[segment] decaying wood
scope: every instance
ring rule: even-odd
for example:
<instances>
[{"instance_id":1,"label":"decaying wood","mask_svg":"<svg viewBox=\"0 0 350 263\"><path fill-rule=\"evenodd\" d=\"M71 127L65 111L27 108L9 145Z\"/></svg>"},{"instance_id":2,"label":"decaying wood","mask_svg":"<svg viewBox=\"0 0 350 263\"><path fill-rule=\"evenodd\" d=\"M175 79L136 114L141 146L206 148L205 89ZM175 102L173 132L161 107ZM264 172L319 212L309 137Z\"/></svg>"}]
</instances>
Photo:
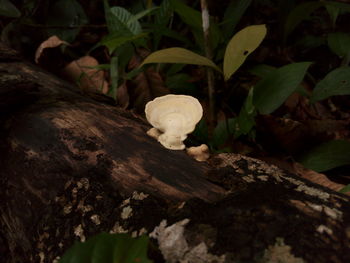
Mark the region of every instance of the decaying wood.
<instances>
[{"instance_id":1,"label":"decaying wood","mask_svg":"<svg viewBox=\"0 0 350 263\"><path fill-rule=\"evenodd\" d=\"M149 234L158 245L163 258L169 262L350 262L350 201L348 197L317 185L257 160L233 154L222 154L211 158L208 163L200 163L193 160L182 151L169 151L147 135L148 124L140 117L111 105L93 100L70 85L18 59L18 55L0 45L0 205L0 250L3 262L53 262L76 240L84 240L90 236L103 231L116 233L127 232L133 235ZM158 257L157 262L164 262Z\"/></svg>"}]
</instances>

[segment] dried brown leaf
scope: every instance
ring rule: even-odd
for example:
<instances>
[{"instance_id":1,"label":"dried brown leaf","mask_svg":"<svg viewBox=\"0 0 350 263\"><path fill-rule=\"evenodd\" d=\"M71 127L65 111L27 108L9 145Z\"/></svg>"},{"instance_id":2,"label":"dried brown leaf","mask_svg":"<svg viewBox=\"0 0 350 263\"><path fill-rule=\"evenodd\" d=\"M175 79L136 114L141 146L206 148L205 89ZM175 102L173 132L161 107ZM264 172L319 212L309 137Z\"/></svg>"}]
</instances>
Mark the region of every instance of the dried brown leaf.
<instances>
[{"instance_id":1,"label":"dried brown leaf","mask_svg":"<svg viewBox=\"0 0 350 263\"><path fill-rule=\"evenodd\" d=\"M170 93L169 89L165 87L164 82L159 73L158 73L152 68L147 68L146 70L135 77L135 79L130 82L129 92L133 106L139 112L143 112L145 106L147 102L157 97L165 95Z\"/></svg>"},{"instance_id":2,"label":"dried brown leaf","mask_svg":"<svg viewBox=\"0 0 350 263\"><path fill-rule=\"evenodd\" d=\"M260 157L258 158L270 164L276 165L278 167L285 170L298 175L303 178L333 190L338 191L344 187L346 185L336 183L332 181L325 175L306 168L302 165L300 163L294 162L289 161L274 157ZM349 194L350 196L350 191Z\"/></svg>"},{"instance_id":3,"label":"dried brown leaf","mask_svg":"<svg viewBox=\"0 0 350 263\"><path fill-rule=\"evenodd\" d=\"M91 68L99 65L98 61L94 58L90 56L84 56L68 64L62 71L63 77L70 81L74 82L78 82L80 88L85 91L94 92L101 92L106 95L108 91L108 84L104 76L104 72L95 68Z\"/></svg>"},{"instance_id":4,"label":"dried brown leaf","mask_svg":"<svg viewBox=\"0 0 350 263\"><path fill-rule=\"evenodd\" d=\"M147 102L157 97L165 95L170 93L170 90L166 87L164 82L160 74L153 69L153 67L148 67L142 72L136 76L133 80L128 83L128 89L130 97L130 101L137 112L143 112L145 106ZM150 53L143 49L138 50L138 55L136 55L130 60L129 65L129 69L133 69L139 66L144 58Z\"/></svg>"},{"instance_id":5,"label":"dried brown leaf","mask_svg":"<svg viewBox=\"0 0 350 263\"><path fill-rule=\"evenodd\" d=\"M346 185L336 183L328 179L329 178L325 175L306 168L302 165L299 163L293 163L292 165L295 172L296 173L302 177L308 180L323 186L331 189L335 191L338 191L344 187Z\"/></svg>"},{"instance_id":6,"label":"dried brown leaf","mask_svg":"<svg viewBox=\"0 0 350 263\"><path fill-rule=\"evenodd\" d=\"M39 60L44 50L48 48L54 48L59 46L63 44L68 45L70 44L62 40L55 35L50 37L49 38L40 44L35 53L35 62L39 64Z\"/></svg>"}]
</instances>

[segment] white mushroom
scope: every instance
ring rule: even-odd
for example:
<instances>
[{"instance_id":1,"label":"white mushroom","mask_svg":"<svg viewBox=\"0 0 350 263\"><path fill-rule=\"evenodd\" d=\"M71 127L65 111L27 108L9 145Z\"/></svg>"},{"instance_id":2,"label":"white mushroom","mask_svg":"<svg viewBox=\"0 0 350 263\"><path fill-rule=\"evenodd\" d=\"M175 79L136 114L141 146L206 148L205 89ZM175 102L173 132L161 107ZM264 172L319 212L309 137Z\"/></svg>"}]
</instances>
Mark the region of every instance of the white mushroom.
<instances>
[{"instance_id":1,"label":"white mushroom","mask_svg":"<svg viewBox=\"0 0 350 263\"><path fill-rule=\"evenodd\" d=\"M155 128L152 128L147 131L147 135L148 135L153 138L157 140L158 140L159 136L162 134L159 130Z\"/></svg>"},{"instance_id":2,"label":"white mushroom","mask_svg":"<svg viewBox=\"0 0 350 263\"><path fill-rule=\"evenodd\" d=\"M187 138L187 134L191 133L195 128L196 125L202 117L203 113L203 110L201 105L197 99L193 97L185 95L174 95L173 94L155 98L154 100L147 103L145 109L146 117L149 123L161 133L158 138L158 141L166 148L174 150L182 150L186 147L182 142ZM148 131L150 132L154 134L154 131Z\"/></svg>"},{"instance_id":3,"label":"white mushroom","mask_svg":"<svg viewBox=\"0 0 350 263\"><path fill-rule=\"evenodd\" d=\"M190 147L186 149L188 155L192 156L195 160L202 162L207 160L210 157L209 150L208 146L205 144L201 144L203 145L192 147Z\"/></svg>"}]
</instances>

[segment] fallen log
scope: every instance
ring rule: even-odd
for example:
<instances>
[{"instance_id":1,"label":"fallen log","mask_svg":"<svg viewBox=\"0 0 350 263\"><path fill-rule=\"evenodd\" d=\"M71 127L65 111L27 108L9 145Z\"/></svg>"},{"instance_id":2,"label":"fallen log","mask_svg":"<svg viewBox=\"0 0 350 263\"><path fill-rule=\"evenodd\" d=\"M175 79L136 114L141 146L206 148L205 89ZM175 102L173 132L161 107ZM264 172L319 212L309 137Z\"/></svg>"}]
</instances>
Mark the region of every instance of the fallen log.
<instances>
[{"instance_id":1,"label":"fallen log","mask_svg":"<svg viewBox=\"0 0 350 263\"><path fill-rule=\"evenodd\" d=\"M73 86L21 60L17 54L0 43L0 199L0 245L3 262L55 262L76 239L81 241L102 231L114 233L149 234L159 247L162 257L155 262L285 262L350 262L350 199L346 196L317 185L258 160L234 154L224 154L213 156L207 163L199 163L187 156L184 151L169 151L145 134L149 126L141 117L111 105L108 100L103 103L86 96Z\"/></svg>"}]
</instances>

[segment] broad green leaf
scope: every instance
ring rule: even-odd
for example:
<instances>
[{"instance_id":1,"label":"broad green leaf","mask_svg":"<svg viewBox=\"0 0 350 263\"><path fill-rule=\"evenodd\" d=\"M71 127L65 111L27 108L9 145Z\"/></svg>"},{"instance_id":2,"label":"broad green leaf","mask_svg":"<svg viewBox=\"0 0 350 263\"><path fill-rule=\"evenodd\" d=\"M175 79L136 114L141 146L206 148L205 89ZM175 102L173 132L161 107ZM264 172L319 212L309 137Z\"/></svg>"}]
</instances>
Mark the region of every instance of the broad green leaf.
<instances>
[{"instance_id":1,"label":"broad green leaf","mask_svg":"<svg viewBox=\"0 0 350 263\"><path fill-rule=\"evenodd\" d=\"M286 22L284 26L284 40L286 40L288 36L303 20L310 19L312 13L317 9L321 7L332 8L337 8L343 11L350 12L350 5L348 4L338 2L326 1L314 1L310 2L305 2L300 4L293 9L289 14L286 20ZM335 17L331 17L332 20Z\"/></svg>"},{"instance_id":2,"label":"broad green leaf","mask_svg":"<svg viewBox=\"0 0 350 263\"><path fill-rule=\"evenodd\" d=\"M340 190L339 191L339 192L344 193L350 192L350 184L348 184L348 185L344 187Z\"/></svg>"},{"instance_id":3,"label":"broad green leaf","mask_svg":"<svg viewBox=\"0 0 350 263\"><path fill-rule=\"evenodd\" d=\"M255 125L255 118L257 114L256 110L253 104L253 100L254 88L251 88L237 118L237 126L234 132L235 137L237 138L241 135L245 135L249 133Z\"/></svg>"},{"instance_id":4,"label":"broad green leaf","mask_svg":"<svg viewBox=\"0 0 350 263\"><path fill-rule=\"evenodd\" d=\"M140 19L158 9L160 8L158 7L151 7L153 8L149 8L134 15L127 21L130 23L136 21Z\"/></svg>"},{"instance_id":5,"label":"broad green leaf","mask_svg":"<svg viewBox=\"0 0 350 263\"><path fill-rule=\"evenodd\" d=\"M252 0L237 0L235 1L231 1L226 10L224 14L223 29L226 38L227 38L231 37L237 24L238 23L248 7L251 4Z\"/></svg>"},{"instance_id":6,"label":"broad green leaf","mask_svg":"<svg viewBox=\"0 0 350 263\"><path fill-rule=\"evenodd\" d=\"M118 30L113 29L118 27L118 26L115 21L115 17L112 13L110 8L108 0L104 0L104 10L105 18L107 26L109 33L112 33Z\"/></svg>"},{"instance_id":7,"label":"broad green leaf","mask_svg":"<svg viewBox=\"0 0 350 263\"><path fill-rule=\"evenodd\" d=\"M201 13L197 10L193 9L192 7L188 6L181 1L177 0L170 0L171 5L176 13L180 16L182 21L186 24L199 30L202 30L202 22Z\"/></svg>"},{"instance_id":8,"label":"broad green leaf","mask_svg":"<svg viewBox=\"0 0 350 263\"><path fill-rule=\"evenodd\" d=\"M190 82L191 76L187 74L183 73L173 75L169 76L166 77L166 81L165 83L167 88L168 88L173 92L171 93L179 94L192 95L194 94L196 90L196 86L195 84Z\"/></svg>"},{"instance_id":9,"label":"broad green leaf","mask_svg":"<svg viewBox=\"0 0 350 263\"><path fill-rule=\"evenodd\" d=\"M21 16L21 12L17 9L15 5L13 4L8 0L0 0L0 16L4 16L9 17L16 18Z\"/></svg>"},{"instance_id":10,"label":"broad green leaf","mask_svg":"<svg viewBox=\"0 0 350 263\"><path fill-rule=\"evenodd\" d=\"M221 121L219 121L213 132L213 137L211 142L211 146L217 149L221 146L223 146L225 142L229 139L230 135L234 135L233 134L236 124L236 118L229 118L229 119Z\"/></svg>"},{"instance_id":11,"label":"broad green leaf","mask_svg":"<svg viewBox=\"0 0 350 263\"><path fill-rule=\"evenodd\" d=\"M147 33L140 33L142 34L127 36L120 36L119 34L115 35L114 34L110 35L107 36L100 41L98 45L103 45L107 47L109 51L110 55L111 54L119 47L126 43L128 43L138 39L147 37Z\"/></svg>"},{"instance_id":12,"label":"broad green leaf","mask_svg":"<svg viewBox=\"0 0 350 263\"><path fill-rule=\"evenodd\" d=\"M138 238L132 238L127 234L112 234L102 233L88 239L85 243L76 242L63 256L58 263L84 263L88 262L95 263L133 263L137 262L142 263L152 263L152 261L147 258L148 236L141 236Z\"/></svg>"},{"instance_id":13,"label":"broad green leaf","mask_svg":"<svg viewBox=\"0 0 350 263\"><path fill-rule=\"evenodd\" d=\"M164 49L151 53L143 62L140 66L140 67L144 65L144 64L153 63L173 63L190 64L208 66L213 68L220 72L221 72L220 68L217 67L214 62L205 57L183 48L179 48L175 47L176 48L170 48Z\"/></svg>"},{"instance_id":14,"label":"broad green leaf","mask_svg":"<svg viewBox=\"0 0 350 263\"><path fill-rule=\"evenodd\" d=\"M166 36L167 37L172 38L184 43L184 45L189 46L193 45L192 44L192 42L187 38L182 35L178 32L174 30L172 30L162 25L155 24L153 23L154 24L149 24L147 25L151 32L152 34L153 32L154 37L152 37L154 45L153 48L156 50L162 37Z\"/></svg>"},{"instance_id":15,"label":"broad green leaf","mask_svg":"<svg viewBox=\"0 0 350 263\"><path fill-rule=\"evenodd\" d=\"M327 40L329 48L331 49L331 51L340 57L344 57L350 54L350 34L338 32L336 33L332 33L328 34Z\"/></svg>"},{"instance_id":16,"label":"broad green leaf","mask_svg":"<svg viewBox=\"0 0 350 263\"><path fill-rule=\"evenodd\" d=\"M194 36L198 45L204 49L204 42L202 22L202 16L201 12L190 7L185 4L181 1L177 0L170 0L171 5L173 9L180 17L183 22L191 27ZM209 27L210 43L212 48L215 49L218 45L222 38L221 32L217 24L213 19L210 19L210 29Z\"/></svg>"},{"instance_id":17,"label":"broad green leaf","mask_svg":"<svg viewBox=\"0 0 350 263\"><path fill-rule=\"evenodd\" d=\"M296 42L297 48L300 48L305 50L305 48L311 49L316 48L322 45L326 45L326 41L324 37L323 36L319 36L307 35L301 38Z\"/></svg>"},{"instance_id":18,"label":"broad green leaf","mask_svg":"<svg viewBox=\"0 0 350 263\"><path fill-rule=\"evenodd\" d=\"M148 26L153 34L153 47L155 50L158 49L158 46L161 39L166 33L165 34L166 30L170 35L174 35L183 39L186 39L185 41L187 41L187 39L182 36L177 32L173 31L169 28L168 27L169 22L172 17L173 10L170 4L170 0L163 0L159 6L159 8L155 14L154 21L154 22L148 25Z\"/></svg>"},{"instance_id":19,"label":"broad green leaf","mask_svg":"<svg viewBox=\"0 0 350 263\"><path fill-rule=\"evenodd\" d=\"M159 8L156 13L155 16L155 24L166 27L168 23L171 18L171 15L173 11L170 4L170 0L163 0L159 6Z\"/></svg>"},{"instance_id":20,"label":"broad green leaf","mask_svg":"<svg viewBox=\"0 0 350 263\"><path fill-rule=\"evenodd\" d=\"M249 26L243 29L234 35L227 45L224 57L224 62L223 69L225 80L228 80L231 76L243 63L249 54L253 52L260 44L264 38L266 34L266 25L252 25L254 26Z\"/></svg>"},{"instance_id":21,"label":"broad green leaf","mask_svg":"<svg viewBox=\"0 0 350 263\"><path fill-rule=\"evenodd\" d=\"M337 8L341 10L341 12L350 12L350 4L340 2L332 1L322 1L322 2L326 8L330 7Z\"/></svg>"},{"instance_id":22,"label":"broad green leaf","mask_svg":"<svg viewBox=\"0 0 350 263\"><path fill-rule=\"evenodd\" d=\"M329 15L331 19L333 28L335 27L336 23L336 21L340 12L340 8L335 6L330 5L326 5L326 8Z\"/></svg>"},{"instance_id":23,"label":"broad green leaf","mask_svg":"<svg viewBox=\"0 0 350 263\"><path fill-rule=\"evenodd\" d=\"M48 31L50 35L57 35L61 39L71 43L75 38L81 29L77 27L88 23L88 19L83 8L81 6L76 0L59 0L54 4L50 10L50 15L48 19L48 25L55 27L63 27L63 29L53 28L49 29Z\"/></svg>"},{"instance_id":24,"label":"broad green leaf","mask_svg":"<svg viewBox=\"0 0 350 263\"><path fill-rule=\"evenodd\" d=\"M342 140L333 140L335 141L330 141L322 144L316 147L305 154L298 160L301 163L306 167L315 171L320 172L326 171L337 167L350 164L350 142Z\"/></svg>"},{"instance_id":25,"label":"broad green leaf","mask_svg":"<svg viewBox=\"0 0 350 263\"><path fill-rule=\"evenodd\" d=\"M286 20L286 22L284 26L284 40L286 40L290 33L304 20L309 19L312 12L321 7L325 4L324 3L316 1L312 1L314 2L307 2L300 4L293 9L289 14Z\"/></svg>"},{"instance_id":26,"label":"broad green leaf","mask_svg":"<svg viewBox=\"0 0 350 263\"><path fill-rule=\"evenodd\" d=\"M331 96L340 95L350 95L350 67L341 67L334 70L327 74L325 78L318 83L313 91L311 98L311 103L321 100L325 99Z\"/></svg>"},{"instance_id":27,"label":"broad green leaf","mask_svg":"<svg viewBox=\"0 0 350 263\"><path fill-rule=\"evenodd\" d=\"M251 73L261 78L263 78L265 77L273 71L277 69L276 68L272 66L265 64L260 64L258 65L253 67L248 71Z\"/></svg>"},{"instance_id":28,"label":"broad green leaf","mask_svg":"<svg viewBox=\"0 0 350 263\"><path fill-rule=\"evenodd\" d=\"M308 68L311 64L311 62L301 62L299 63L292 63L277 69L273 71L263 79L257 83L254 89L253 100L254 105L258 109L261 114L269 114L271 113L283 104L286 99L295 91L300 83L301 83Z\"/></svg>"},{"instance_id":29,"label":"broad green leaf","mask_svg":"<svg viewBox=\"0 0 350 263\"><path fill-rule=\"evenodd\" d=\"M113 22L113 28L110 29L111 32L115 33L119 31L123 33L120 35L125 34L130 34L135 35L140 34L142 30L140 24L137 20L133 19L133 15L127 10L124 8L117 6L113 7L111 7L110 10L114 17L112 17Z\"/></svg>"}]
</instances>

